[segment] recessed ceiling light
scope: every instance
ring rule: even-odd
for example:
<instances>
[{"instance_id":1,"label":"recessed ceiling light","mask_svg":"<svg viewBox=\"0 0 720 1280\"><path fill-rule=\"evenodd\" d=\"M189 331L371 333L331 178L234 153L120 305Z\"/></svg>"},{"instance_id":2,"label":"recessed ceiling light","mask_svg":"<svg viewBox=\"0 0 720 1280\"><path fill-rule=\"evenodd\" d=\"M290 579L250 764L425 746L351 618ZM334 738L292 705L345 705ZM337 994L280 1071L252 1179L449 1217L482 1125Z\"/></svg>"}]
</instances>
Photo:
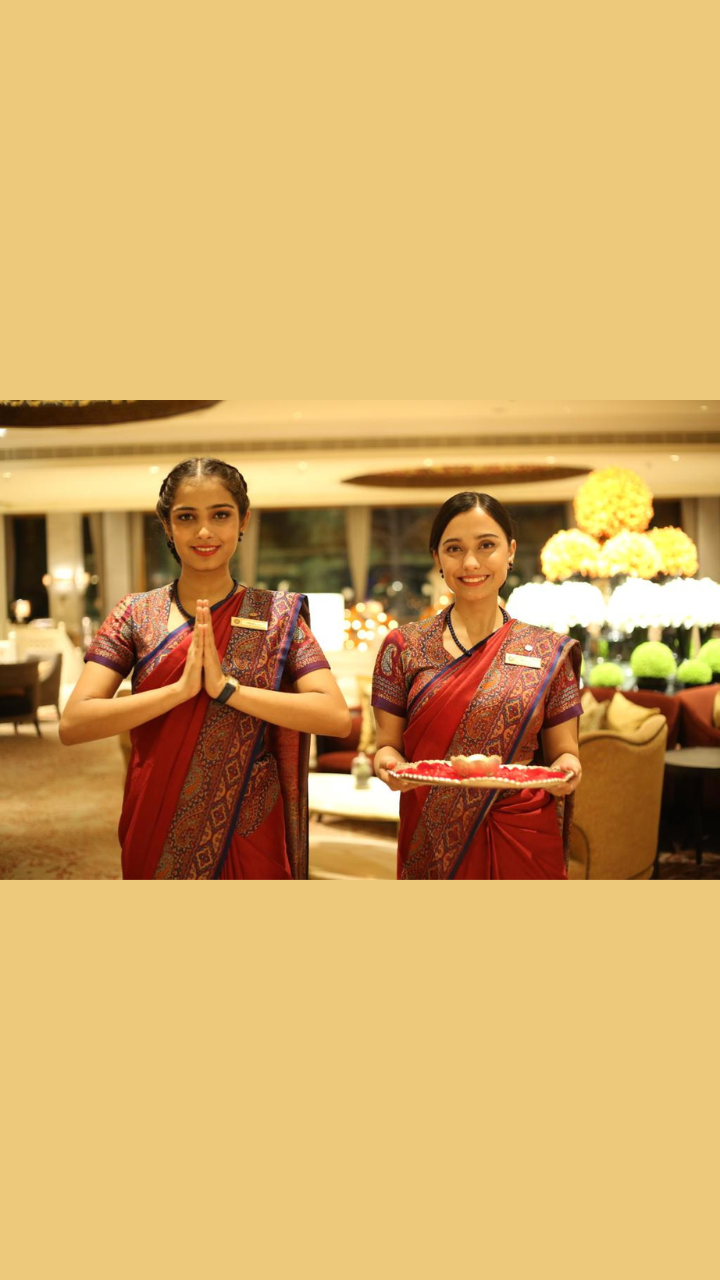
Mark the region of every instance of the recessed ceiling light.
<instances>
[{"instance_id":1,"label":"recessed ceiling light","mask_svg":"<svg viewBox=\"0 0 720 1280\"><path fill-rule=\"evenodd\" d=\"M549 464L552 464L556 462L556 457L554 456L548 456L545 458L545 462Z\"/></svg>"},{"instance_id":2,"label":"recessed ceiling light","mask_svg":"<svg viewBox=\"0 0 720 1280\"><path fill-rule=\"evenodd\" d=\"M156 466L151 466L149 469L150 474L158 474L160 469L159 466L154 465Z\"/></svg>"},{"instance_id":3,"label":"recessed ceiling light","mask_svg":"<svg viewBox=\"0 0 720 1280\"><path fill-rule=\"evenodd\" d=\"M308 465L309 465L307 461L300 461L297 465L299 470L303 471L308 469Z\"/></svg>"},{"instance_id":4,"label":"recessed ceiling light","mask_svg":"<svg viewBox=\"0 0 720 1280\"><path fill-rule=\"evenodd\" d=\"M2 472L2 478L7 480L7 479L11 479L12 473L8 472L4 472L3 474Z\"/></svg>"},{"instance_id":5,"label":"recessed ceiling light","mask_svg":"<svg viewBox=\"0 0 720 1280\"><path fill-rule=\"evenodd\" d=\"M708 409L708 405L706 404L701 404L700 408L701 408L702 411L707 411Z\"/></svg>"},{"instance_id":6,"label":"recessed ceiling light","mask_svg":"<svg viewBox=\"0 0 720 1280\"><path fill-rule=\"evenodd\" d=\"M670 460L674 462L678 462L680 459L680 455L674 454L670 456Z\"/></svg>"}]
</instances>

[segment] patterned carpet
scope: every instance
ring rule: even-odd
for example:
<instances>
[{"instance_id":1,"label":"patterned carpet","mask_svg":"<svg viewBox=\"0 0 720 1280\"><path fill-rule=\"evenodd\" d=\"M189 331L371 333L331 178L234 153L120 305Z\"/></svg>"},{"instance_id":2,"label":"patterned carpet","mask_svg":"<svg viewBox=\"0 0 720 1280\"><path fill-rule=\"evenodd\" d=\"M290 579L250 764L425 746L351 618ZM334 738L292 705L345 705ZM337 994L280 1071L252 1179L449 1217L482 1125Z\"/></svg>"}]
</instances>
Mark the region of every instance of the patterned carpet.
<instances>
[{"instance_id":1,"label":"patterned carpet","mask_svg":"<svg viewBox=\"0 0 720 1280\"><path fill-rule=\"evenodd\" d=\"M27 726L15 735L11 726L0 725L0 879L120 879L120 854L117 833L124 779L123 758L116 738L67 749L59 743L56 721L42 722L42 740ZM311 875L312 879L362 878L395 879L395 839L392 827L382 823L346 822L329 819L310 822ZM705 853L702 866L696 866L694 852L685 850L660 854L659 877L665 879L720 879L720 852Z\"/></svg>"},{"instance_id":2,"label":"patterned carpet","mask_svg":"<svg viewBox=\"0 0 720 1280\"><path fill-rule=\"evenodd\" d=\"M11 725L0 725L0 879L120 879L120 851L117 834L124 779L124 761L116 738L66 749L59 742L56 722L43 721L41 740L31 726L22 726L16 736Z\"/></svg>"}]
</instances>

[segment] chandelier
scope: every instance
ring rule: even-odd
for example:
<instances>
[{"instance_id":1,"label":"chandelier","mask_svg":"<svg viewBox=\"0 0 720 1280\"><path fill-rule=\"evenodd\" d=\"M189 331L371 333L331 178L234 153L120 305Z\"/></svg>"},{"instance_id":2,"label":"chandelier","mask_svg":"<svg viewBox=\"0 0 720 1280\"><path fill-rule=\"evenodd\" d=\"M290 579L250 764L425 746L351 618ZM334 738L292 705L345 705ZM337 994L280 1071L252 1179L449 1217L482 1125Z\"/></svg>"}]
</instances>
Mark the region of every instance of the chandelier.
<instances>
[{"instance_id":1,"label":"chandelier","mask_svg":"<svg viewBox=\"0 0 720 1280\"><path fill-rule=\"evenodd\" d=\"M7 427L76 427L92 425L107 425L180 415L210 407L219 401L121 400L56 401L44 400L1 400L0 405L0 425Z\"/></svg>"}]
</instances>

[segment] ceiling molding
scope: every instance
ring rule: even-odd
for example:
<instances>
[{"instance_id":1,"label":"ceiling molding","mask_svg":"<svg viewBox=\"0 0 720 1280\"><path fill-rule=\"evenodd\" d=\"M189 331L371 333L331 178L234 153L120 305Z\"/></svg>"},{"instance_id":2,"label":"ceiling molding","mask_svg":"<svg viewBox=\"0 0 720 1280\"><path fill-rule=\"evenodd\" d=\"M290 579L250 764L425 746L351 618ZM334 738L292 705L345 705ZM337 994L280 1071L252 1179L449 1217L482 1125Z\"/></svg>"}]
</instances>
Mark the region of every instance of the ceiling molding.
<instances>
[{"instance_id":1,"label":"ceiling molding","mask_svg":"<svg viewBox=\"0 0 720 1280\"><path fill-rule=\"evenodd\" d=\"M370 446L372 453L407 452L409 447L438 452L448 449L476 453L480 450L502 451L513 448L575 447L643 446L673 449L678 446L719 446L720 432L712 430L677 432L610 432L604 430L595 432L548 432L481 434L469 440L467 434L457 436L419 435L368 440L356 437L324 439L301 438L266 440L239 440L203 441L203 456L222 456L224 451L245 456L323 453L367 453ZM93 460L187 454L187 442L157 441L148 444L64 446L13 447L0 439L0 457L5 461Z\"/></svg>"}]
</instances>

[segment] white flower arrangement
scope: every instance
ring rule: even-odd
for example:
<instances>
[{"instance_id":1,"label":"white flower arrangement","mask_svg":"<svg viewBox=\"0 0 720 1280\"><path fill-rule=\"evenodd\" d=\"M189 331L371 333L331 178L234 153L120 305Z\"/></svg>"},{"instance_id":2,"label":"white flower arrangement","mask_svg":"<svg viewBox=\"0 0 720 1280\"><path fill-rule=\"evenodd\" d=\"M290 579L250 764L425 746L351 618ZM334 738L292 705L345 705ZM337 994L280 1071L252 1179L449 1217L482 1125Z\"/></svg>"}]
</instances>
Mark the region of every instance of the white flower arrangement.
<instances>
[{"instance_id":1,"label":"white flower arrangement","mask_svg":"<svg viewBox=\"0 0 720 1280\"><path fill-rule=\"evenodd\" d=\"M665 625L664 618L663 586L640 578L630 578L612 592L606 606L607 622L615 630L629 633L637 627L645 628Z\"/></svg>"},{"instance_id":2,"label":"white flower arrangement","mask_svg":"<svg viewBox=\"0 0 720 1280\"><path fill-rule=\"evenodd\" d=\"M566 581L558 587L558 610L565 623L565 629L578 625L586 628L591 625L603 626L606 619L606 607L603 595L599 588L589 583Z\"/></svg>"},{"instance_id":3,"label":"white flower arrangement","mask_svg":"<svg viewBox=\"0 0 720 1280\"><path fill-rule=\"evenodd\" d=\"M528 583L514 589L509 596L506 608L511 617L526 623L547 628L561 634L566 633L568 629L560 596L562 587L548 581L541 583Z\"/></svg>"},{"instance_id":4,"label":"white flower arrangement","mask_svg":"<svg viewBox=\"0 0 720 1280\"><path fill-rule=\"evenodd\" d=\"M690 628L696 625L704 629L720 622L720 585L709 578L698 579L688 578L677 578L662 586L663 609L662 626Z\"/></svg>"}]
</instances>

